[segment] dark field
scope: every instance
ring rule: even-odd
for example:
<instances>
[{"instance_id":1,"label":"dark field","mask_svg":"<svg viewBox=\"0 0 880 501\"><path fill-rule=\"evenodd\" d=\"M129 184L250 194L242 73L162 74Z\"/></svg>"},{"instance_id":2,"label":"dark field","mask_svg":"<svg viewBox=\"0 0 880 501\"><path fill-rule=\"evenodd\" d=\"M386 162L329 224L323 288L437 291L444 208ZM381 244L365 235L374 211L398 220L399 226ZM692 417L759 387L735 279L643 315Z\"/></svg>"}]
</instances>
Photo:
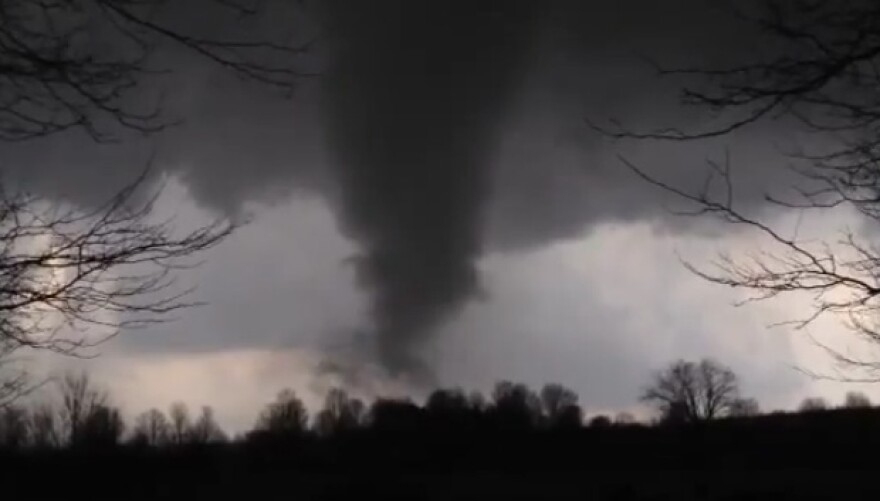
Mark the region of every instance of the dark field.
<instances>
[{"instance_id":1,"label":"dark field","mask_svg":"<svg viewBox=\"0 0 880 501\"><path fill-rule=\"evenodd\" d=\"M812 499L868 498L880 494L875 471L879 461L874 453L880 441L880 413L875 408L774 415L676 427L629 425L556 431L479 427L454 429L427 423L413 424L407 431L374 426L326 438L255 435L229 444L185 447L149 448L129 445L100 449L7 453L3 459L7 490L17 492L8 499L57 499L75 495L112 499L228 499L246 497L261 499L352 499L357 498L446 500L463 499Z\"/></svg>"}]
</instances>

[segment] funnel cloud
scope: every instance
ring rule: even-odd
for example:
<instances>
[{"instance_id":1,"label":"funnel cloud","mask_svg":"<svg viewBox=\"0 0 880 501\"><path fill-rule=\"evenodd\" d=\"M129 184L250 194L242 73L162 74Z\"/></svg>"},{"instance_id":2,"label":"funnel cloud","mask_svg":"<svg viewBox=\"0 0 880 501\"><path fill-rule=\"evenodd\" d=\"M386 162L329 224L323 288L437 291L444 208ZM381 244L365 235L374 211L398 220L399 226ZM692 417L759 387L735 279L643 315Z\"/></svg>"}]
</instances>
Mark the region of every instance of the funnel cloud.
<instances>
[{"instance_id":1,"label":"funnel cloud","mask_svg":"<svg viewBox=\"0 0 880 501\"><path fill-rule=\"evenodd\" d=\"M170 73L157 76L142 98L166 94L168 115L183 122L153 136L127 134L117 143L95 144L72 132L21 144L0 143L4 184L21 184L46 196L87 204L102 200L153 161L151 175L171 177L181 199L212 215L254 214L254 224L238 233L200 283L200 297L212 305L173 325L119 340L134 351L218 351L238 349L316 346L325 354L342 344L354 354L325 372L356 374L346 385L379 362L393 379L410 379L426 386L473 363L475 376L517 377L516 370L491 369L490 354L511 364L525 333L597 331L614 338L624 328L614 321L561 322L559 308L588 309L620 285L613 278L591 281L561 271L533 297L506 311L500 306L515 290L538 288L549 264L531 265L542 271L514 285L497 277L526 264L513 264L499 273L492 262L528 263L530 255L585 238L606 239L607 225L646 225L690 238L718 237L693 219L670 218L661 208L670 201L622 169L614 155L621 153L672 184L698 187L705 181L703 160L729 147L742 175L738 189L761 188L747 202L760 211L764 190L784 185L770 131L760 131L761 141L746 133L714 145L607 144L584 124L616 118L637 128L688 123L696 117L683 113L674 98L675 82L661 81L637 54L683 66L709 65L755 50L756 39L715 2L688 0L650 2L643 0L372 0L277 2L292 12L268 11L258 24L314 42L303 56L303 69L318 76L303 79L288 100L191 55L171 53L167 57ZM612 349L593 344L573 365L584 367L604 363ZM180 23L212 23L187 3L174 4ZM530 309L542 301L550 316L538 326L525 321L540 317ZM576 292L564 293L563 281L588 281ZM453 345L465 346L453 355L442 354ZM202 216L193 209L182 217ZM533 363L546 370L555 364ZM619 260L619 252L602 255Z\"/></svg>"},{"instance_id":2,"label":"funnel cloud","mask_svg":"<svg viewBox=\"0 0 880 501\"><path fill-rule=\"evenodd\" d=\"M413 354L419 342L474 295L480 286L474 262L481 252L482 221L488 186L488 169L505 109L522 72L534 12L527 2L470 1L414 2L400 0L380 3L346 2L334 6L331 22L339 37L333 67L324 84L323 95L330 148L337 153L332 163L339 185L339 215L345 232L360 244L361 250L353 259L359 283L371 294L371 311L379 359L391 372L425 376L424 369Z\"/></svg>"}]
</instances>

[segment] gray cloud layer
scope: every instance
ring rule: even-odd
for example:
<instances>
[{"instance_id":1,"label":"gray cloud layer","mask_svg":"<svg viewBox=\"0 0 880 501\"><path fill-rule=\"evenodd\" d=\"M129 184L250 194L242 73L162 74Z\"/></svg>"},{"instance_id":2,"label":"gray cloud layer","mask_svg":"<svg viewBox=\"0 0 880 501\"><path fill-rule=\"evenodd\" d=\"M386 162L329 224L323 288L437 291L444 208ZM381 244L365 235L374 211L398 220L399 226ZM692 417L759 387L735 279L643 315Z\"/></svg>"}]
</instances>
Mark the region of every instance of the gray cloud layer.
<instances>
[{"instance_id":1,"label":"gray cloud layer","mask_svg":"<svg viewBox=\"0 0 880 501\"><path fill-rule=\"evenodd\" d=\"M394 372L420 369L416 354L425 339L481 289L476 262L486 251L534 248L587 232L601 221L655 219L663 197L637 181L613 159L618 149L587 131L582 118L618 117L648 127L668 119L690 123L700 117L682 115L656 96L670 87L650 79L651 72L634 57L638 51L677 63L711 62L749 48L733 35L745 33L711 2L695 0L670 2L466 1L433 2L390 0L368 3L338 0L319 4L309 15L324 36L310 63L324 71L322 76L304 82L293 99L283 100L251 84L244 84L218 69L173 53L180 72L165 83L169 110L187 122L154 138L128 137L121 144L93 145L75 133L22 145L2 145L12 178L50 194L87 202L128 180L155 153L157 171L175 174L198 201L231 214L244 209L249 201L274 202L297 193L320 196L329 204L343 233L357 244L353 261L360 284L369 292L376 354ZM718 154L720 143L692 147L628 145L624 151L672 180L698 186L703 177L693 175L703 155ZM732 140L748 184L766 184L773 152L744 136ZM270 302L295 301L276 290ZM681 230L680 222L663 223Z\"/></svg>"}]
</instances>

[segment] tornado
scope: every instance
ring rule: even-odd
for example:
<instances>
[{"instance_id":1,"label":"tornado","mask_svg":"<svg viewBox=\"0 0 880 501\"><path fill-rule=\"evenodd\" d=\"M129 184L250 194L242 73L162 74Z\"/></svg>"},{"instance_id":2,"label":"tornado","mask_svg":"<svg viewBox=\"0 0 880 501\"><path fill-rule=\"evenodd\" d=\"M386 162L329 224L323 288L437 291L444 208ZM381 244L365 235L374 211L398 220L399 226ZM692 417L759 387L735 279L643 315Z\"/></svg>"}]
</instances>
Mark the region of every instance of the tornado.
<instances>
[{"instance_id":1,"label":"tornado","mask_svg":"<svg viewBox=\"0 0 880 501\"><path fill-rule=\"evenodd\" d=\"M368 2L335 0L326 5L326 32L333 41L331 65L322 77L322 108L338 191L336 203L341 229L358 244L359 251L352 259L359 285L370 295L371 334L379 362L391 373L425 379L430 372L418 355L419 347L478 293L480 281L475 261L481 255L483 210L489 194L491 159L511 101L522 79L525 59L531 45L536 2L473 0L385 0Z\"/></svg>"}]
</instances>

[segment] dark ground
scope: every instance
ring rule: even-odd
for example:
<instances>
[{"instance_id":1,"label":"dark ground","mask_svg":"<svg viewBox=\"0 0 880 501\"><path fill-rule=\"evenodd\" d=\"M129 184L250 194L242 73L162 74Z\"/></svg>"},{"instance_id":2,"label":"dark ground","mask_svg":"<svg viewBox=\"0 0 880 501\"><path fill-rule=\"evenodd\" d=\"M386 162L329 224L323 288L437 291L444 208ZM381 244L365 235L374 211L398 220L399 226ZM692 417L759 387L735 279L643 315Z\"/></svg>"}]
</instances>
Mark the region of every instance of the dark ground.
<instances>
[{"instance_id":1,"label":"dark ground","mask_svg":"<svg viewBox=\"0 0 880 501\"><path fill-rule=\"evenodd\" d=\"M357 499L361 498L431 500L483 499L654 499L695 500L784 499L879 499L880 410L853 409L723 420L709 424L672 426L615 426L554 431L517 429L365 428L328 438L302 437L257 437L227 445L157 449L129 446L92 450L6 452L2 457L5 499L56 499L82 497L89 499Z\"/></svg>"}]
</instances>

